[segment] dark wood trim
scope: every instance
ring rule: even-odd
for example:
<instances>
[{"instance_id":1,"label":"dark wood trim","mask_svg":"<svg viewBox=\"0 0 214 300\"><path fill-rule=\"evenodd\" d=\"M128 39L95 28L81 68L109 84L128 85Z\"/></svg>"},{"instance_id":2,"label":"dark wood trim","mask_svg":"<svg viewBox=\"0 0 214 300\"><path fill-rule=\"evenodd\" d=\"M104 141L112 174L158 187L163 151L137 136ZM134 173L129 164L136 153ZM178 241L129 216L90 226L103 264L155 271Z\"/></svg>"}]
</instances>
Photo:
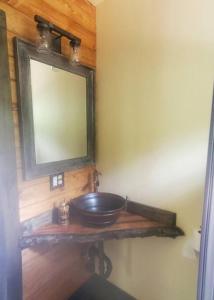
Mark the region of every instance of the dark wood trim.
<instances>
[{"instance_id":1,"label":"dark wood trim","mask_svg":"<svg viewBox=\"0 0 214 300\"><path fill-rule=\"evenodd\" d=\"M19 229L18 198L17 191L16 168L15 148L14 141L13 123L11 105L11 96L9 70L7 42L6 17L4 12L0 10L0 91L0 300L21 300L22 298L21 251L19 244L19 238L20 234Z\"/></svg>"},{"instance_id":2,"label":"dark wood trim","mask_svg":"<svg viewBox=\"0 0 214 300\"><path fill-rule=\"evenodd\" d=\"M165 210L153 207L139 203L127 200L127 211L132 213L137 214L150 219L151 220L163 223L169 226L176 226L176 213L175 213Z\"/></svg>"},{"instance_id":3,"label":"dark wood trim","mask_svg":"<svg viewBox=\"0 0 214 300\"><path fill-rule=\"evenodd\" d=\"M75 234L57 234L35 235L22 237L21 244L22 249L33 247L42 244L56 244L64 241L65 242L69 241L75 243L91 243L95 242L99 240L111 240L115 239L117 240L121 239L134 238L141 238L154 236L158 237L162 237L175 238L184 235L183 231L178 227L162 227L158 228L129 229L118 231L110 231L102 233L81 235Z\"/></svg>"},{"instance_id":4,"label":"dark wood trim","mask_svg":"<svg viewBox=\"0 0 214 300\"><path fill-rule=\"evenodd\" d=\"M24 177L28 180L38 177L60 173L66 171L83 167L89 165L93 165L95 161L95 95L94 91L95 79L95 70L82 65L74 66L68 63L68 59L62 55L53 51L48 55L37 52L35 45L23 40L14 37L14 45L16 61L17 90L20 118L20 124L22 145L23 167L25 172ZM33 114L30 69L30 59L36 60L38 61L86 78L86 87L87 93L86 97L87 115L87 156L73 159L69 159L50 163L36 164L34 137Z\"/></svg>"},{"instance_id":5,"label":"dark wood trim","mask_svg":"<svg viewBox=\"0 0 214 300\"><path fill-rule=\"evenodd\" d=\"M213 94L213 99L211 119L210 130L209 143L207 163L206 179L205 186L205 196L203 214L203 219L201 237L200 258L198 278L198 287L197 300L213 300L214 290L214 270L213 266L214 260L214 206L214 91Z\"/></svg>"},{"instance_id":6,"label":"dark wood trim","mask_svg":"<svg viewBox=\"0 0 214 300\"><path fill-rule=\"evenodd\" d=\"M53 212L50 210L48 211L38 215L37 216L30 219L26 220L21 223L21 227L22 237L28 236L33 232L39 228L45 225L51 224L53 220Z\"/></svg>"}]
</instances>

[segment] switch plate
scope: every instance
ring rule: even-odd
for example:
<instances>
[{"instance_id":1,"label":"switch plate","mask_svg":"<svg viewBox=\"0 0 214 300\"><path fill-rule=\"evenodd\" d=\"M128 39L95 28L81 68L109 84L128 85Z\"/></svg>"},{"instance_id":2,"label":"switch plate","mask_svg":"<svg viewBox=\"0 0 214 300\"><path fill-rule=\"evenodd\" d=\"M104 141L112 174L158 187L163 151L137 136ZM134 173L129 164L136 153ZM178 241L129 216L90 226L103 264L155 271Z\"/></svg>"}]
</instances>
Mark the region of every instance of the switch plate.
<instances>
[{"instance_id":1,"label":"switch plate","mask_svg":"<svg viewBox=\"0 0 214 300\"><path fill-rule=\"evenodd\" d=\"M50 175L50 190L53 190L59 188L64 187L64 173L60 173L58 174Z\"/></svg>"}]
</instances>

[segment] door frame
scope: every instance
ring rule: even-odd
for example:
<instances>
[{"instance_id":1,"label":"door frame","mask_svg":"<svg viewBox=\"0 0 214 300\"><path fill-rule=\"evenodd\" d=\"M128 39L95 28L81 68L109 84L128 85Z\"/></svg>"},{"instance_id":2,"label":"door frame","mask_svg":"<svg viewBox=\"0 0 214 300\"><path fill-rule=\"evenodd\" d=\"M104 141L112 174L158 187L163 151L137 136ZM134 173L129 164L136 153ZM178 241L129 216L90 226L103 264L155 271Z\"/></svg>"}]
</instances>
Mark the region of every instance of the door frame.
<instances>
[{"instance_id":1,"label":"door frame","mask_svg":"<svg viewBox=\"0 0 214 300\"><path fill-rule=\"evenodd\" d=\"M4 11L0 10L0 300L22 300L22 274L21 249L19 244L20 230L17 187L16 166L15 144L14 133L14 128L12 112L10 78L9 70L7 38L6 16Z\"/></svg>"},{"instance_id":2,"label":"door frame","mask_svg":"<svg viewBox=\"0 0 214 300\"><path fill-rule=\"evenodd\" d=\"M214 298L214 241L214 90L213 93L213 97L211 117L209 141L208 152L207 165L205 185L204 204L203 212L202 229L201 237L200 256L199 262L198 283L197 300L213 300Z\"/></svg>"}]
</instances>

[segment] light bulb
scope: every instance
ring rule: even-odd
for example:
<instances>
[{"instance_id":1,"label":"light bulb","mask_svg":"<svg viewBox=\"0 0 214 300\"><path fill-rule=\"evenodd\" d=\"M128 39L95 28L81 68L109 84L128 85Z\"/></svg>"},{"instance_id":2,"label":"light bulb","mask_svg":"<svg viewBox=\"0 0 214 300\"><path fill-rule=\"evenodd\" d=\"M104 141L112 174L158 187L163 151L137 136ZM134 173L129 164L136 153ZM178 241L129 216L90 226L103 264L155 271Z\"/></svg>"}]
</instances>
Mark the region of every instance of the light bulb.
<instances>
[{"instance_id":1,"label":"light bulb","mask_svg":"<svg viewBox=\"0 0 214 300\"><path fill-rule=\"evenodd\" d=\"M71 48L72 49L71 52L71 57L70 61L72 65L78 65L80 62L80 43L75 40L74 40L70 42Z\"/></svg>"},{"instance_id":2,"label":"light bulb","mask_svg":"<svg viewBox=\"0 0 214 300\"><path fill-rule=\"evenodd\" d=\"M51 45L51 41L50 30L47 24L38 23L37 27L39 35L37 39L37 51L40 53L45 53L45 54L50 52Z\"/></svg>"}]
</instances>

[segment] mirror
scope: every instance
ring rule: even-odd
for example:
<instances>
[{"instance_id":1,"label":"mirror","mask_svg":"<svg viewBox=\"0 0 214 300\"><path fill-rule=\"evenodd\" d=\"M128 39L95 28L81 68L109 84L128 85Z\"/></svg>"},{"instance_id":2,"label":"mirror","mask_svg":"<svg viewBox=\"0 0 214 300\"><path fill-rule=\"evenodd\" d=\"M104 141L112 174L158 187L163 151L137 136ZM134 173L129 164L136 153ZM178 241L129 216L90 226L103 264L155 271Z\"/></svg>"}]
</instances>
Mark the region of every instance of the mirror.
<instances>
[{"instance_id":1,"label":"mirror","mask_svg":"<svg viewBox=\"0 0 214 300\"><path fill-rule=\"evenodd\" d=\"M94 163L94 89L93 85L94 81L94 71L89 68L81 66L71 66L66 58L58 53L52 52L49 55L38 53L34 46L16 38L15 40L16 58L16 64L18 83L18 95L20 107L22 140L25 177L27 179L56 173Z\"/></svg>"},{"instance_id":2,"label":"mirror","mask_svg":"<svg viewBox=\"0 0 214 300\"><path fill-rule=\"evenodd\" d=\"M35 147L36 163L38 164L82 157L87 155L87 138L86 105L86 79L78 75L74 74L68 72L31 59L30 64L33 114ZM52 150L50 153L50 147Z\"/></svg>"}]
</instances>

